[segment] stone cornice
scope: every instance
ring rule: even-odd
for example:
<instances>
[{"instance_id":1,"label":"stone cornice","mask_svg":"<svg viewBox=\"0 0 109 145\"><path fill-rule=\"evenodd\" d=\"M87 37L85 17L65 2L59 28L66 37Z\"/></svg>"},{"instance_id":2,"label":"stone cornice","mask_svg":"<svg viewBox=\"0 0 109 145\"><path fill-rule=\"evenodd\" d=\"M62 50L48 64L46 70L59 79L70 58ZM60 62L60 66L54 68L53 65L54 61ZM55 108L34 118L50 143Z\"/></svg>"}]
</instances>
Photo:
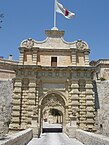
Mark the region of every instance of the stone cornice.
<instances>
[{"instance_id":1,"label":"stone cornice","mask_svg":"<svg viewBox=\"0 0 109 145\"><path fill-rule=\"evenodd\" d=\"M97 67L88 66L90 67L86 66L75 66L61 67L52 67L46 66L32 65L17 65L16 69L28 69L35 70L33 69L42 70L55 71L92 71L90 70L94 71L96 68Z\"/></svg>"},{"instance_id":2,"label":"stone cornice","mask_svg":"<svg viewBox=\"0 0 109 145\"><path fill-rule=\"evenodd\" d=\"M45 48L41 48L40 47L39 52L68 52L73 50L69 49L56 49L50 48L52 49L48 48L49 49Z\"/></svg>"}]
</instances>

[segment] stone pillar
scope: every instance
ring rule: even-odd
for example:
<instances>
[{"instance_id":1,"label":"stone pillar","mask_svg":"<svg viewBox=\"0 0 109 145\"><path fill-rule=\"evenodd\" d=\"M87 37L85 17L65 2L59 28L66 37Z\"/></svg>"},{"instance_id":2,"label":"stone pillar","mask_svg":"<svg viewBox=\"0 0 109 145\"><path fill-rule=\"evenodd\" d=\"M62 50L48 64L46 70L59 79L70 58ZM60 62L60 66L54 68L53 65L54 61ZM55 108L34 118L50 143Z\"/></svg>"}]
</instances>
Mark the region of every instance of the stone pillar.
<instances>
[{"instance_id":1,"label":"stone pillar","mask_svg":"<svg viewBox=\"0 0 109 145\"><path fill-rule=\"evenodd\" d=\"M76 50L74 49L72 49L72 65L75 66L76 66Z\"/></svg>"},{"instance_id":2,"label":"stone pillar","mask_svg":"<svg viewBox=\"0 0 109 145\"><path fill-rule=\"evenodd\" d=\"M86 120L87 130L90 131L95 131L95 113L94 100L95 102L94 97L94 93L92 89L93 89L92 80L87 80L86 83L86 112L87 110L86 115Z\"/></svg>"},{"instance_id":3,"label":"stone pillar","mask_svg":"<svg viewBox=\"0 0 109 145\"><path fill-rule=\"evenodd\" d=\"M36 65L37 64L37 60L38 50L36 50L34 51L33 49L33 65Z\"/></svg>"},{"instance_id":4,"label":"stone pillar","mask_svg":"<svg viewBox=\"0 0 109 145\"><path fill-rule=\"evenodd\" d=\"M26 129L27 128L28 120L28 109L27 111L28 105L28 89L27 88L23 88L22 93L22 106L21 110L22 108L21 115L21 126L20 124L21 129Z\"/></svg>"},{"instance_id":5,"label":"stone pillar","mask_svg":"<svg viewBox=\"0 0 109 145\"><path fill-rule=\"evenodd\" d=\"M80 107L79 112L79 127L84 130L86 129L86 101L85 90L84 92L80 92L79 99L79 103Z\"/></svg>"},{"instance_id":6,"label":"stone pillar","mask_svg":"<svg viewBox=\"0 0 109 145\"><path fill-rule=\"evenodd\" d=\"M36 103L35 101L37 107L39 103L39 81L37 81L36 84Z\"/></svg>"},{"instance_id":7,"label":"stone pillar","mask_svg":"<svg viewBox=\"0 0 109 145\"><path fill-rule=\"evenodd\" d=\"M80 105L79 110L79 128L84 129L82 130L86 130L86 92L85 94L86 90L85 87L86 83L85 79L80 79L79 82L79 107ZM80 75L83 76L83 75L84 74Z\"/></svg>"},{"instance_id":8,"label":"stone pillar","mask_svg":"<svg viewBox=\"0 0 109 145\"><path fill-rule=\"evenodd\" d=\"M77 119L78 114L79 104L79 96L78 98L79 93L78 88L79 88L78 84L78 80L73 80L71 86L71 93L70 91L71 97L71 111L70 118L74 113L74 111ZM77 121L78 120L76 120L76 121Z\"/></svg>"},{"instance_id":9,"label":"stone pillar","mask_svg":"<svg viewBox=\"0 0 109 145\"><path fill-rule=\"evenodd\" d=\"M21 116L19 115L21 115L21 111L22 97L22 92L21 88L22 84L22 80L20 79L15 79L14 88L13 92L12 105L11 121L11 123L9 127L11 129L19 129L20 124L21 120Z\"/></svg>"},{"instance_id":10,"label":"stone pillar","mask_svg":"<svg viewBox=\"0 0 109 145\"><path fill-rule=\"evenodd\" d=\"M38 117L38 109L36 105L33 109L32 121L31 122L31 127L33 130L33 137L39 137L39 130Z\"/></svg>"},{"instance_id":11,"label":"stone pillar","mask_svg":"<svg viewBox=\"0 0 109 145\"><path fill-rule=\"evenodd\" d=\"M20 52L19 61L19 65L22 65L24 62L24 49L20 48L19 47Z\"/></svg>"},{"instance_id":12,"label":"stone pillar","mask_svg":"<svg viewBox=\"0 0 109 145\"><path fill-rule=\"evenodd\" d=\"M89 65L89 51L85 51L84 56L85 54L85 65Z\"/></svg>"},{"instance_id":13,"label":"stone pillar","mask_svg":"<svg viewBox=\"0 0 109 145\"><path fill-rule=\"evenodd\" d=\"M66 108L66 122L67 124L70 123L70 118L69 117L71 114L72 113L71 108L71 92L70 94L71 89L71 85L69 80L67 80L67 83L68 95L69 93L68 98L68 106Z\"/></svg>"},{"instance_id":14,"label":"stone pillar","mask_svg":"<svg viewBox=\"0 0 109 145\"><path fill-rule=\"evenodd\" d=\"M33 109L36 105L36 79L30 79L29 86L28 99L28 123L31 124L33 113Z\"/></svg>"}]
</instances>

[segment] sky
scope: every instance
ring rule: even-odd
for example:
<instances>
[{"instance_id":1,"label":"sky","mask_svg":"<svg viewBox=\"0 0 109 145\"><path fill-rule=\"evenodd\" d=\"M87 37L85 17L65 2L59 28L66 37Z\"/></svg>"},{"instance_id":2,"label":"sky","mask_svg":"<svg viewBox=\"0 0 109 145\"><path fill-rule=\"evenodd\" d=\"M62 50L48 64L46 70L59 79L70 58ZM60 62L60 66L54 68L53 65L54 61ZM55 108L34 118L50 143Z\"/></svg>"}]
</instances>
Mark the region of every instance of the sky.
<instances>
[{"instance_id":1,"label":"sky","mask_svg":"<svg viewBox=\"0 0 109 145\"><path fill-rule=\"evenodd\" d=\"M54 0L0 0L0 13L4 14L3 22L0 24L2 27L0 30L0 56L3 56L6 60L10 54L12 54L14 60L18 60L19 58L19 52L18 48L19 48L21 42L25 39L32 38L38 41L42 41L46 38L45 31L45 30L49 30L53 28L54 10ZM89 46L90 50L90 61L92 60L105 59L109 59L109 0L58 0L59 3L63 4L64 7L71 11L75 13L75 17L71 19L67 19L62 15L58 13L57 14L57 25L56 25L59 30L64 30L65 32L64 39L69 42L72 42L80 39L87 42Z\"/></svg>"}]
</instances>

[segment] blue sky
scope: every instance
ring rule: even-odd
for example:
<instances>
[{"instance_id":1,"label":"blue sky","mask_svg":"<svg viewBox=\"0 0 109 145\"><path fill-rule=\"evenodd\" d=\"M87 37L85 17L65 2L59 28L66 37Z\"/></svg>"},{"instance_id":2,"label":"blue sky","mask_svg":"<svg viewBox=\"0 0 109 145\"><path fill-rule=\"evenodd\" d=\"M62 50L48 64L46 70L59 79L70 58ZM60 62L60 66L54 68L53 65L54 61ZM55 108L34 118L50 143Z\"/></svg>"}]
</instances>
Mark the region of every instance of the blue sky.
<instances>
[{"instance_id":1,"label":"blue sky","mask_svg":"<svg viewBox=\"0 0 109 145\"><path fill-rule=\"evenodd\" d=\"M4 13L3 23L0 25L2 25L2 29L0 29L0 56L4 56L4 58L8 58L9 54L12 54L14 59L18 61L19 55L18 47L23 40L28 38L32 38L36 40L43 40L46 38L44 30L51 29L53 26L54 3L54 0L0 0L0 13ZM80 39L81 39L87 42L89 46L91 51L90 56L90 60L96 60L104 58L106 59L109 58L109 0L58 0L60 3L64 5L64 7L75 13L76 15L73 19L69 20L65 18L62 14L57 13L57 26L59 30L64 30L65 32L64 39L67 41L74 41Z\"/></svg>"}]
</instances>

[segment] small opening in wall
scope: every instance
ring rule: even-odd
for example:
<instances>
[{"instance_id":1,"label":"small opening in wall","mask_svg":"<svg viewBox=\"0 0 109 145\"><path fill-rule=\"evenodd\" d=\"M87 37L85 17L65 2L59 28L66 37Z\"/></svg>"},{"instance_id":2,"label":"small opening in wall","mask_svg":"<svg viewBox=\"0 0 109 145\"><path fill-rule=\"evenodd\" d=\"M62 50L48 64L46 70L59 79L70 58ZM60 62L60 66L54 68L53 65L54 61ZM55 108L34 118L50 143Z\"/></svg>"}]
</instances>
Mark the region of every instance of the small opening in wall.
<instances>
[{"instance_id":1,"label":"small opening in wall","mask_svg":"<svg viewBox=\"0 0 109 145\"><path fill-rule=\"evenodd\" d=\"M103 127L101 123L100 126L101 129Z\"/></svg>"},{"instance_id":2,"label":"small opening in wall","mask_svg":"<svg viewBox=\"0 0 109 145\"><path fill-rule=\"evenodd\" d=\"M51 57L51 66L56 67L57 65L57 57Z\"/></svg>"}]
</instances>

